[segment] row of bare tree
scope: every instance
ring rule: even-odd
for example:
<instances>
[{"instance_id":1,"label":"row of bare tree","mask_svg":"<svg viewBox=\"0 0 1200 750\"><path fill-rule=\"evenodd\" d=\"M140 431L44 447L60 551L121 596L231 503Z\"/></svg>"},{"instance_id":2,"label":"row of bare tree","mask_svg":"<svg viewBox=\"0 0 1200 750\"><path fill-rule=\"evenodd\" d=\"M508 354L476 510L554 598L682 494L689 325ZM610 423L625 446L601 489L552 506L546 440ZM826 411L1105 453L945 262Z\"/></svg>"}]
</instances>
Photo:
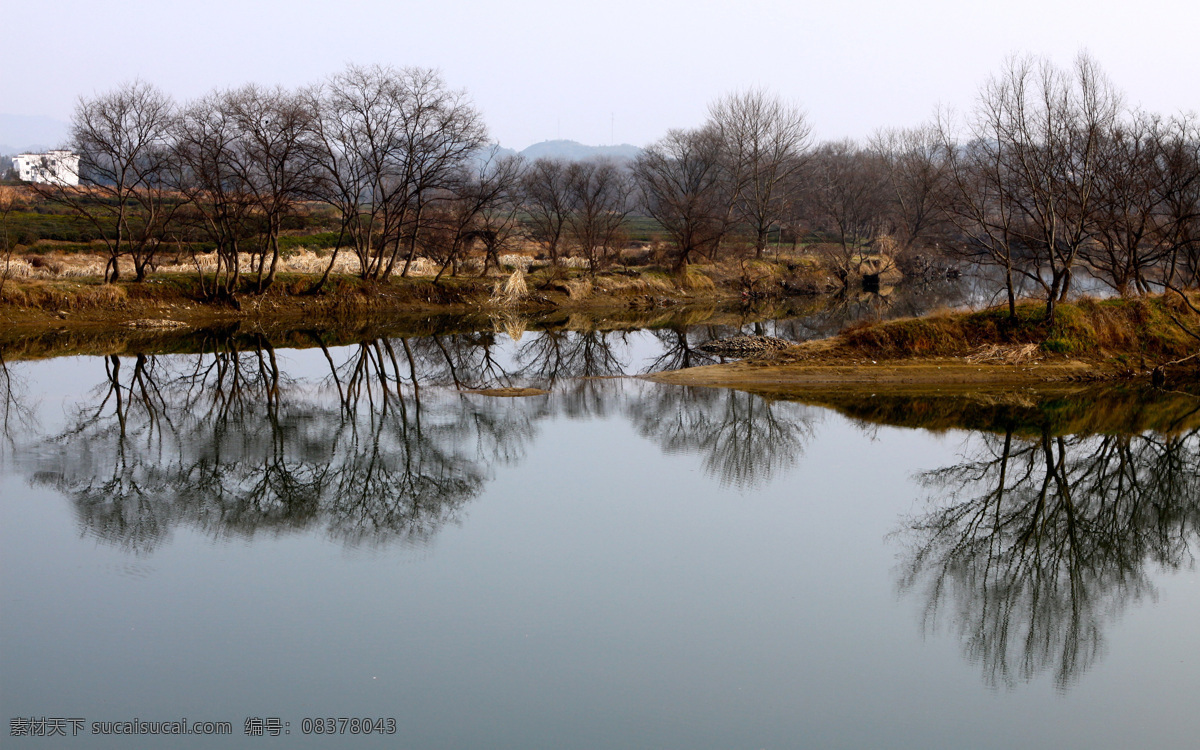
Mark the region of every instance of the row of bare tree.
<instances>
[{"instance_id":1,"label":"row of bare tree","mask_svg":"<svg viewBox=\"0 0 1200 750\"><path fill-rule=\"evenodd\" d=\"M1052 315L1082 265L1121 294L1197 284L1200 279L1200 124L1194 116L1163 117L1129 110L1093 60L1082 55L1069 72L1032 58L1013 58L981 88L977 104L964 118L941 112L933 123L912 129L880 131L865 145L846 140L814 144L804 111L758 88L726 96L713 103L700 128L670 131L630 164L539 159L531 163L489 147L482 116L461 91L449 89L437 73L420 68L351 67L301 92L245 85L179 107L154 87L137 81L78 104L71 145L80 153L83 190L44 186L38 189L94 222L108 246L107 279L118 277L117 259L127 255L142 280L157 251L173 242L216 247L217 268L201 275L213 297L230 293L248 272L259 291L272 283L280 260L279 237L294 219L316 203L331 207L339 234L322 285L342 251L355 253L362 277L378 280L408 273L419 255L452 272L480 245L484 272L499 264L499 250L517 238L537 241L553 264L569 251L587 257L593 271L613 258L633 212L653 218L661 228L679 273L700 256L716 259L735 246L762 256L775 236L818 240L836 274L851 279L869 257L935 249L1000 269L1011 311L1022 289L1037 289Z\"/></svg>"},{"instance_id":2,"label":"row of bare tree","mask_svg":"<svg viewBox=\"0 0 1200 750\"><path fill-rule=\"evenodd\" d=\"M461 212L461 204L487 205L506 164L497 161L475 170L487 134L480 115L461 92L448 89L438 74L425 69L349 68L318 86L299 91L248 86L217 92L180 107L153 86L137 81L78 104L72 128L72 147L79 153L82 190L42 185L38 190L91 220L105 239L109 257L106 280L119 277L118 257L129 256L141 281L156 252L170 241L206 242L216 249L216 270L206 275L213 295L234 291L243 272L253 273L259 291L272 284L280 258L279 237L290 221L315 202L331 205L339 219L340 243L359 255L363 277L385 279L399 266L404 274L415 256L428 215L437 212L447 221ZM252 268L241 268L239 255L250 255Z\"/></svg>"},{"instance_id":3,"label":"row of bare tree","mask_svg":"<svg viewBox=\"0 0 1200 750\"><path fill-rule=\"evenodd\" d=\"M942 117L934 130L940 148L933 153L943 188L942 210L971 257L1004 268L1010 311L1015 306L1015 276L1023 277L1041 289L1051 318L1056 303L1066 297L1074 273L1081 264L1120 293L1197 284L1200 267L1200 124L1194 116L1165 118L1124 108L1121 98L1092 59L1080 55L1071 71L1059 70L1048 62L1015 57L981 89L978 105L966 121L965 139L956 139L951 117Z\"/></svg>"},{"instance_id":4,"label":"row of bare tree","mask_svg":"<svg viewBox=\"0 0 1200 750\"><path fill-rule=\"evenodd\" d=\"M215 268L209 262L200 276L210 297L226 296L238 288L247 273L258 292L272 284L279 266L281 233L315 205L324 204L336 215L338 238L321 283L325 282L343 250L356 254L362 277L382 281L394 274L406 275L419 255L454 271L476 244L484 248L484 273L499 263L499 250L519 237L543 242L554 263L568 245L590 259L594 269L617 248L625 220L633 206L628 171L609 161L575 163L545 159L529 164L489 146L482 117L462 92L449 89L437 73L423 68L350 67L319 85L298 92L250 86L217 92L181 107L149 83L135 82L79 103L74 117L71 146L80 156L80 189L59 185L34 185L38 192L90 221L107 248L106 282L120 278L119 258L128 257L140 282L163 247L215 247Z\"/></svg>"},{"instance_id":5,"label":"row of bare tree","mask_svg":"<svg viewBox=\"0 0 1200 750\"><path fill-rule=\"evenodd\" d=\"M674 131L648 149L635 166L646 212L659 220L677 247L681 266L696 252L714 254L731 232L748 234L761 256L772 227L825 240L833 269L845 278L859 268L868 253L939 249L1001 270L1011 311L1022 288L1035 290L1048 304L1048 316L1069 291L1080 265L1121 294L1178 286L1194 287L1200 279L1200 123L1193 114L1168 118L1124 108L1122 99L1091 58L1080 56L1069 72L1034 58L1013 58L981 88L976 107L964 118L941 112L933 123L910 129L880 131L864 145L847 140L810 145L804 115L757 91L729 97L712 106L708 123L696 130Z\"/></svg>"}]
</instances>

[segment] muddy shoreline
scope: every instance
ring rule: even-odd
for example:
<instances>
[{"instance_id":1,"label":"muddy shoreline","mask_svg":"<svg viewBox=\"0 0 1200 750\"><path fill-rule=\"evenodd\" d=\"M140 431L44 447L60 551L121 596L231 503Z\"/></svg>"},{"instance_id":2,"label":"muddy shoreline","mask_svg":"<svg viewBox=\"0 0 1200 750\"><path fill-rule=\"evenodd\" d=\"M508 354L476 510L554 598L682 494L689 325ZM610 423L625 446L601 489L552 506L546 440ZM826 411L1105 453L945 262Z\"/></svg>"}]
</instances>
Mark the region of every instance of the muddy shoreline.
<instances>
[{"instance_id":1,"label":"muddy shoreline","mask_svg":"<svg viewBox=\"0 0 1200 750\"><path fill-rule=\"evenodd\" d=\"M731 388L764 394L793 392L799 389L818 391L835 387L864 389L885 388L891 393L910 392L927 392L936 387L943 387L950 391L983 386L997 387L1030 386L1057 383L1149 380L1149 373L1104 363L1065 359L1024 365L967 362L950 358L930 358L916 361L849 360L807 364L775 364L768 361L752 360L698 367L643 376L647 380L666 384Z\"/></svg>"}]
</instances>

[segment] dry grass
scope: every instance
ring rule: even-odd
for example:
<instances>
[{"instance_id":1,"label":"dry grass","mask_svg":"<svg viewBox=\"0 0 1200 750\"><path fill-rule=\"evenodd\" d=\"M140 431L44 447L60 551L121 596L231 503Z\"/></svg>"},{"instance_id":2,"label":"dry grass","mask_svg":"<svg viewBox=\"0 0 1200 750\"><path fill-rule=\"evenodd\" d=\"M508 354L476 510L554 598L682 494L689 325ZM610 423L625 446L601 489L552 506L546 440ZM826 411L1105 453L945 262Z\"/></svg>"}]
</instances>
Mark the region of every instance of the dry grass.
<instances>
[{"instance_id":1,"label":"dry grass","mask_svg":"<svg viewBox=\"0 0 1200 750\"><path fill-rule=\"evenodd\" d=\"M1007 345L989 344L981 347L964 358L969 363L988 363L1021 364L1037 360L1041 355L1040 347L1035 344Z\"/></svg>"},{"instance_id":2,"label":"dry grass","mask_svg":"<svg viewBox=\"0 0 1200 750\"><path fill-rule=\"evenodd\" d=\"M1044 305L1033 303L1019 304L1017 319L1010 318L1005 307L976 312L939 315L852 326L843 332L842 344L848 348L883 357L952 356L956 357L1031 356L1029 346L1035 347L1040 355L1053 354L1095 357L1115 355L1182 356L1195 350L1196 343L1170 319L1172 315L1193 327L1200 324L1200 316L1195 315L1174 295L1158 295L1134 299L1084 300L1059 305L1052 325L1044 321Z\"/></svg>"},{"instance_id":3,"label":"dry grass","mask_svg":"<svg viewBox=\"0 0 1200 750\"><path fill-rule=\"evenodd\" d=\"M632 277L628 276L598 276L593 283L593 293L614 296L664 295L674 292L676 288L672 279L664 273L649 271Z\"/></svg>"},{"instance_id":4,"label":"dry grass","mask_svg":"<svg viewBox=\"0 0 1200 750\"><path fill-rule=\"evenodd\" d=\"M94 309L123 309L127 304L129 298L125 287L111 284L100 284L83 286L73 285L67 287L51 282L34 281L18 285L6 285L0 295L0 302L20 307L49 310L72 311Z\"/></svg>"},{"instance_id":5,"label":"dry grass","mask_svg":"<svg viewBox=\"0 0 1200 750\"><path fill-rule=\"evenodd\" d=\"M102 278L108 257L98 247L94 253L52 251L13 257L8 278L24 280L40 280ZM160 254L150 274L213 273L217 268L216 253L200 253L193 256L169 253ZM329 265L330 251L301 248L281 255L278 271L284 273L323 274ZM526 254L511 253L499 256L502 269L516 270L528 275L534 266L546 264ZM357 275L361 273L361 265L355 252L342 248L331 272L335 274ZM440 264L428 258L416 257L410 268L409 275L418 277L435 276L440 269ZM482 259L470 258L459 262L460 273L475 274L482 273ZM580 257L560 258L560 266L566 269L584 269L588 267L588 259ZM133 262L127 258L120 258L119 265L120 273L128 279L134 275ZM244 270L251 268L255 257L248 253L239 253L239 266Z\"/></svg>"},{"instance_id":6,"label":"dry grass","mask_svg":"<svg viewBox=\"0 0 1200 750\"><path fill-rule=\"evenodd\" d=\"M508 306L515 305L529 296L528 287L525 280L525 274L518 268L512 272L504 281L497 283L489 301L494 305Z\"/></svg>"},{"instance_id":7,"label":"dry grass","mask_svg":"<svg viewBox=\"0 0 1200 750\"><path fill-rule=\"evenodd\" d=\"M696 292L696 291L705 292L716 290L716 284L711 277L696 269L689 267L681 282L682 288L686 290Z\"/></svg>"},{"instance_id":8,"label":"dry grass","mask_svg":"<svg viewBox=\"0 0 1200 750\"><path fill-rule=\"evenodd\" d=\"M593 284L588 278L576 278L566 282L565 287L569 299L576 301L586 299L592 295L593 289Z\"/></svg>"}]
</instances>

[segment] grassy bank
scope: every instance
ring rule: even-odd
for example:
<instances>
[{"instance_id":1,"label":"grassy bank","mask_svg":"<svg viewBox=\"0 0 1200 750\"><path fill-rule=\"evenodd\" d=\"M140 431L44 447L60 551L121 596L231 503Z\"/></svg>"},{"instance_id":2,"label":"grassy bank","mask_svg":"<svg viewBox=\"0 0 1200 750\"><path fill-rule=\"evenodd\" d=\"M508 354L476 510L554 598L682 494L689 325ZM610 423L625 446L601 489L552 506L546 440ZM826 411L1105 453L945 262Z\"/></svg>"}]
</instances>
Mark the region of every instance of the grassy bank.
<instances>
[{"instance_id":1,"label":"grassy bank","mask_svg":"<svg viewBox=\"0 0 1200 750\"><path fill-rule=\"evenodd\" d=\"M1200 341L1186 331L1200 332L1200 316L1175 294L1130 299L1086 300L1060 305L1054 323L1044 321L1044 305L1032 303L1020 305L1013 319L1004 308L972 312L945 312L924 317L855 325L831 339L806 343L743 361L660 374L653 379L676 384L735 387L783 394L791 389L854 385L925 389L929 386L963 387L986 384L1006 386L1064 381L1149 378L1156 368L1175 377L1195 378L1200 356L1179 364L1170 364L1200 352ZM1192 306L1200 304L1200 295L1192 295Z\"/></svg>"},{"instance_id":2,"label":"grassy bank","mask_svg":"<svg viewBox=\"0 0 1200 750\"><path fill-rule=\"evenodd\" d=\"M1053 323L1045 322L1045 305L1027 302L1018 306L1016 318L1010 317L1006 307L969 313L941 313L922 318L899 320L871 325L863 325L847 330L839 343L843 351L884 358L966 356L985 346L1002 347L1035 346L1039 356L1062 355L1095 358L1114 357L1123 362L1133 357L1145 357L1151 360L1176 358L1194 351L1200 343L1171 319L1175 318L1197 331L1196 316L1177 294L1128 299L1084 300L1059 306Z\"/></svg>"},{"instance_id":3,"label":"grassy bank","mask_svg":"<svg viewBox=\"0 0 1200 750\"><path fill-rule=\"evenodd\" d=\"M518 339L525 331L592 332L669 329L677 332L696 325L739 328L756 321L819 314L831 301L826 297L758 301L749 307L741 302L703 301L649 308L612 306L590 308L552 308L521 312L501 307L477 306L464 311L447 311L442 308L417 308L402 310L373 310L362 314L295 316L271 316L198 319L184 325L162 324L144 318L117 325L103 320L89 322L83 314L31 325L0 326L0 356L10 361L74 355L122 355L205 352L221 348L265 346L300 349L322 345L331 347L381 339L499 333Z\"/></svg>"},{"instance_id":4,"label":"grassy bank","mask_svg":"<svg viewBox=\"0 0 1200 750\"><path fill-rule=\"evenodd\" d=\"M517 314L541 314L551 310L575 311L652 310L692 304L778 299L803 291L824 291L827 281L812 267L800 263L755 261L745 264L692 266L683 278L661 266L610 269L593 275L580 268L544 267L521 276L520 291L503 294L511 276L445 275L435 282L433 275L394 277L384 284L345 274L333 276L321 287L319 274L288 272L279 274L273 286L259 294L249 279L229 298L209 299L196 273L157 273L144 282L123 281L106 285L96 278L9 278L0 291L0 319L11 334L34 335L48 329L103 326L166 321L198 326L247 320L283 324L290 321L333 326L340 320L420 314L510 311Z\"/></svg>"}]
</instances>

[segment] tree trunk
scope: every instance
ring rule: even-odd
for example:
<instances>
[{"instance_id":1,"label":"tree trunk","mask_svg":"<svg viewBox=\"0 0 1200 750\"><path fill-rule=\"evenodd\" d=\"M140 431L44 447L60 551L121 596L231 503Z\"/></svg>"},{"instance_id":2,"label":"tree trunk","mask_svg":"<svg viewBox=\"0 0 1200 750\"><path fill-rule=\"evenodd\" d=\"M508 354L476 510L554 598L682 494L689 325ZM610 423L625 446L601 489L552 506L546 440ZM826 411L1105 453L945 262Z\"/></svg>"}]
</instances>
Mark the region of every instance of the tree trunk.
<instances>
[{"instance_id":1,"label":"tree trunk","mask_svg":"<svg viewBox=\"0 0 1200 750\"><path fill-rule=\"evenodd\" d=\"M1006 265L1006 287L1009 310L1009 317L1014 320L1017 318L1015 289L1012 274L1011 262Z\"/></svg>"}]
</instances>

